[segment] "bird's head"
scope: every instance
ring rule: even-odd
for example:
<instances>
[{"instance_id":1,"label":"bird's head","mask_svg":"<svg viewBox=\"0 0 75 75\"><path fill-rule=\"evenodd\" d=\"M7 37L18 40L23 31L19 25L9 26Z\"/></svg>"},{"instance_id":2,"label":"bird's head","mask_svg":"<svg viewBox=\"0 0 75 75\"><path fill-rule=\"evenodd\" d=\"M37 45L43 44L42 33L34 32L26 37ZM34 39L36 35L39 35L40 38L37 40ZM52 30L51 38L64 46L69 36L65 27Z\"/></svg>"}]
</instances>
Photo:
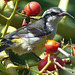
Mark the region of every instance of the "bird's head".
<instances>
[{"instance_id":1,"label":"bird's head","mask_svg":"<svg viewBox=\"0 0 75 75\"><path fill-rule=\"evenodd\" d=\"M43 13L42 18L45 18L46 21L51 23L52 22L58 23L63 17L64 16L69 16L73 18L73 16L72 16L68 13L57 7L53 7L48 9Z\"/></svg>"}]
</instances>

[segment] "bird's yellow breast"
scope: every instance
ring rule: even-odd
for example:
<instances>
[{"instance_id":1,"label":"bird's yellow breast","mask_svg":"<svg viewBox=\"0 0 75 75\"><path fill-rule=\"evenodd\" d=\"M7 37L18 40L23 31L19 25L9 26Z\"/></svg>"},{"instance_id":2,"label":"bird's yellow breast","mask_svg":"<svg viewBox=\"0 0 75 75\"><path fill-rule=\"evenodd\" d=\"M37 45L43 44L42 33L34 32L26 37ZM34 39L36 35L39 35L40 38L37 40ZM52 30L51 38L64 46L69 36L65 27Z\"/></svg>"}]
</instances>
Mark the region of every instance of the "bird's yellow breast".
<instances>
[{"instance_id":1,"label":"bird's yellow breast","mask_svg":"<svg viewBox=\"0 0 75 75\"><path fill-rule=\"evenodd\" d=\"M23 39L18 38L14 39L13 39L10 41L20 44L22 40Z\"/></svg>"}]
</instances>

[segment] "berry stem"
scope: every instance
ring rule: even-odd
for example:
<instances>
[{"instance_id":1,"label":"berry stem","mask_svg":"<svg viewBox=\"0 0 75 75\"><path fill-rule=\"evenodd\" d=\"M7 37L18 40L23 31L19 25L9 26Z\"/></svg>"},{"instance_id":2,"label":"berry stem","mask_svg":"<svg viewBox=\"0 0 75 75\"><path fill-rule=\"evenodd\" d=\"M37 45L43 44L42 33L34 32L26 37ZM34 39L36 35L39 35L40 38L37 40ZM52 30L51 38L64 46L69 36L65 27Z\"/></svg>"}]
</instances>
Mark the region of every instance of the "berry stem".
<instances>
[{"instance_id":1,"label":"berry stem","mask_svg":"<svg viewBox=\"0 0 75 75\"><path fill-rule=\"evenodd\" d=\"M12 14L11 15L8 19L9 20L11 20L15 14L18 6L19 0L17 0L16 3L15 7Z\"/></svg>"},{"instance_id":2,"label":"berry stem","mask_svg":"<svg viewBox=\"0 0 75 75\"><path fill-rule=\"evenodd\" d=\"M30 17L30 19L35 20L35 21L39 19L37 18L41 18L40 17L36 18L28 16L24 14L16 12L16 14L17 14L24 17Z\"/></svg>"},{"instance_id":3,"label":"berry stem","mask_svg":"<svg viewBox=\"0 0 75 75\"><path fill-rule=\"evenodd\" d=\"M2 36L3 38L6 33L10 24L10 20L8 21L7 21L4 32L3 32Z\"/></svg>"},{"instance_id":4,"label":"berry stem","mask_svg":"<svg viewBox=\"0 0 75 75\"><path fill-rule=\"evenodd\" d=\"M6 20L7 18L7 21L4 32L2 35L2 38L6 33L7 31L12 19L16 12L18 6L19 0L17 0L16 3L15 7L10 17L8 18L2 15L1 16L5 18Z\"/></svg>"},{"instance_id":5,"label":"berry stem","mask_svg":"<svg viewBox=\"0 0 75 75\"><path fill-rule=\"evenodd\" d=\"M65 46L64 45L62 49L64 49L70 46L71 45L67 44Z\"/></svg>"},{"instance_id":6,"label":"berry stem","mask_svg":"<svg viewBox=\"0 0 75 75\"><path fill-rule=\"evenodd\" d=\"M71 45L67 44L61 48L63 49L63 50ZM54 55L56 57L60 52L60 51Z\"/></svg>"},{"instance_id":7,"label":"berry stem","mask_svg":"<svg viewBox=\"0 0 75 75\"><path fill-rule=\"evenodd\" d=\"M44 72L46 68L50 65L51 61L50 60L50 53L49 55L48 62L47 63L39 73L40 74Z\"/></svg>"},{"instance_id":8,"label":"berry stem","mask_svg":"<svg viewBox=\"0 0 75 75\"><path fill-rule=\"evenodd\" d=\"M46 68L50 65L51 61L48 61L48 62L40 72L39 71L40 74L44 72Z\"/></svg>"},{"instance_id":9,"label":"berry stem","mask_svg":"<svg viewBox=\"0 0 75 75\"><path fill-rule=\"evenodd\" d=\"M71 56L73 56L73 48L71 46Z\"/></svg>"},{"instance_id":10,"label":"berry stem","mask_svg":"<svg viewBox=\"0 0 75 75\"><path fill-rule=\"evenodd\" d=\"M71 56L70 55L70 54L63 50L64 49L58 48L59 53L60 52L67 57Z\"/></svg>"},{"instance_id":11,"label":"berry stem","mask_svg":"<svg viewBox=\"0 0 75 75\"><path fill-rule=\"evenodd\" d=\"M5 16L1 14L0 15L0 16L7 20L9 19Z\"/></svg>"},{"instance_id":12,"label":"berry stem","mask_svg":"<svg viewBox=\"0 0 75 75\"><path fill-rule=\"evenodd\" d=\"M22 65L15 62L15 63L13 64L18 65L14 67L18 70L24 69L28 69L31 73L31 71L36 73L39 74L39 72L31 69L29 68L37 65L38 65L38 63L34 64L30 64L30 66L25 60L26 64L27 65Z\"/></svg>"},{"instance_id":13,"label":"berry stem","mask_svg":"<svg viewBox=\"0 0 75 75\"><path fill-rule=\"evenodd\" d=\"M48 54L48 63L50 60L50 54Z\"/></svg>"},{"instance_id":14,"label":"berry stem","mask_svg":"<svg viewBox=\"0 0 75 75\"><path fill-rule=\"evenodd\" d=\"M66 67L62 67L57 61L56 63L56 59L54 59L54 63L57 65L63 70L71 74L73 74L69 71L68 71Z\"/></svg>"}]
</instances>

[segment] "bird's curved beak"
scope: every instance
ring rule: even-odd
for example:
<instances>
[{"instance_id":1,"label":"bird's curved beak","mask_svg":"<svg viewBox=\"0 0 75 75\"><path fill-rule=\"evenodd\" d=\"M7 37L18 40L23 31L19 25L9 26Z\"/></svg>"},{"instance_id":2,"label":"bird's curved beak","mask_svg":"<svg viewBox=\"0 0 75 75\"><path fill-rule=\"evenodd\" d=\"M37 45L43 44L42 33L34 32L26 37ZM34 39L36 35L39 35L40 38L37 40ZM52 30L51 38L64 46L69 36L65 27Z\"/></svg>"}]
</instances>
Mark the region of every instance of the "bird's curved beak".
<instances>
[{"instance_id":1,"label":"bird's curved beak","mask_svg":"<svg viewBox=\"0 0 75 75\"><path fill-rule=\"evenodd\" d=\"M57 15L61 16L59 15L64 16L69 16L74 19L74 17L70 14L66 12L63 12Z\"/></svg>"}]
</instances>

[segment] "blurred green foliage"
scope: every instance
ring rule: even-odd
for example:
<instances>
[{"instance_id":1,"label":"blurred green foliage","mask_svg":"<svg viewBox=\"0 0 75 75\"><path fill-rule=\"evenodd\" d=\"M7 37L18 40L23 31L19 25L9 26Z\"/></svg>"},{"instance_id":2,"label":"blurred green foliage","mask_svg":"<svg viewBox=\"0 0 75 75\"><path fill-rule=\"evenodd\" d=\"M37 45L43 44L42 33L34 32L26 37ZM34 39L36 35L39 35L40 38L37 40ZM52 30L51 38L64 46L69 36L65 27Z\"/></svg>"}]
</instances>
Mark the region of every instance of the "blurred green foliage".
<instances>
[{"instance_id":1,"label":"blurred green foliage","mask_svg":"<svg viewBox=\"0 0 75 75\"><path fill-rule=\"evenodd\" d=\"M42 12L40 14L41 16L43 12L47 9L51 7L57 7L59 3L60 0L20 0L19 4L19 8L22 9L24 9L25 6L28 2L35 1L39 2L42 8ZM74 16L75 16L75 0L69 0L68 11L68 12Z\"/></svg>"}]
</instances>

